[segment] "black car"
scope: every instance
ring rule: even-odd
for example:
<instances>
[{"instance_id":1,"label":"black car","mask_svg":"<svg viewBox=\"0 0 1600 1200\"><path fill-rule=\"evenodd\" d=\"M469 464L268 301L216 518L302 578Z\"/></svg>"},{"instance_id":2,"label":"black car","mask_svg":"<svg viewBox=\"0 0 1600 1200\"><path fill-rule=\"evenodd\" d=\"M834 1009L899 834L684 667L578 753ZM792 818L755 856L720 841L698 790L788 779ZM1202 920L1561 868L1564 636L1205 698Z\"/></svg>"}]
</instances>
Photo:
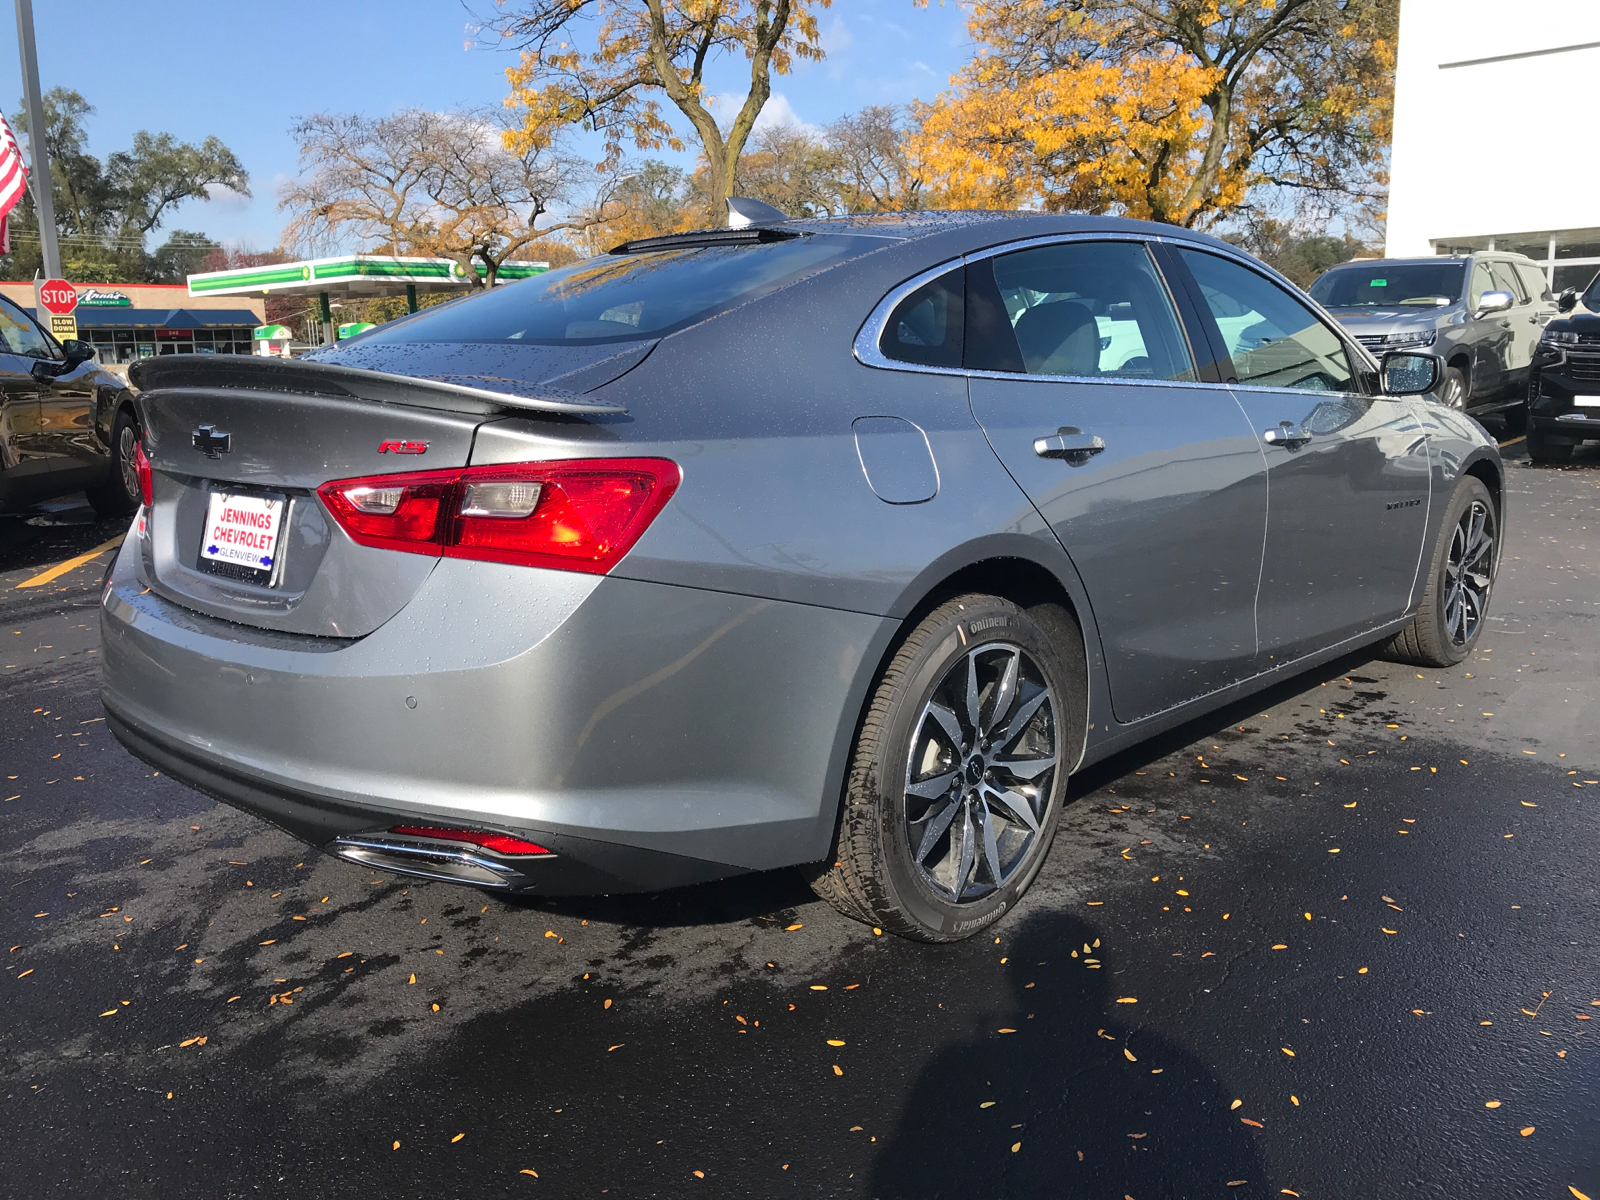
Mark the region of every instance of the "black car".
<instances>
[{"instance_id":1,"label":"black car","mask_svg":"<svg viewBox=\"0 0 1600 1200\"><path fill-rule=\"evenodd\" d=\"M1534 462L1561 463L1569 460L1575 447L1587 440L1600 440L1600 274L1583 293L1570 289L1561 295L1558 306L1562 315L1545 327L1537 349L1528 391L1529 418L1527 449Z\"/></svg>"},{"instance_id":2,"label":"black car","mask_svg":"<svg viewBox=\"0 0 1600 1200\"><path fill-rule=\"evenodd\" d=\"M14 510L43 499L82 490L102 517L132 515L140 500L135 454L141 434L130 391L122 381L93 362L92 346L80 341L57 342L21 309L0 296L0 511Z\"/></svg>"}]
</instances>

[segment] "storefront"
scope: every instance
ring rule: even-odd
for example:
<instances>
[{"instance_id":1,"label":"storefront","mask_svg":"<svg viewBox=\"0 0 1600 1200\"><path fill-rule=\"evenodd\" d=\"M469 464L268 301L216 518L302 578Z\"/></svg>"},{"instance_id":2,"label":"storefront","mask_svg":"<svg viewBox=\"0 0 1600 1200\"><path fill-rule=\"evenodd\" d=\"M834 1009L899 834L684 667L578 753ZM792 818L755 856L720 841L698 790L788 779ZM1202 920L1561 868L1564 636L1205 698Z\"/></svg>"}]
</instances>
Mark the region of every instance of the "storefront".
<instances>
[{"instance_id":1,"label":"storefront","mask_svg":"<svg viewBox=\"0 0 1600 1200\"><path fill-rule=\"evenodd\" d=\"M264 302L240 297L192 298L184 285L120 284L76 284L80 298L75 313L80 339L94 346L96 359L103 363L128 363L137 359L169 354L254 354L253 329L264 321ZM34 301L32 283L0 282L0 293L32 314Z\"/></svg>"}]
</instances>

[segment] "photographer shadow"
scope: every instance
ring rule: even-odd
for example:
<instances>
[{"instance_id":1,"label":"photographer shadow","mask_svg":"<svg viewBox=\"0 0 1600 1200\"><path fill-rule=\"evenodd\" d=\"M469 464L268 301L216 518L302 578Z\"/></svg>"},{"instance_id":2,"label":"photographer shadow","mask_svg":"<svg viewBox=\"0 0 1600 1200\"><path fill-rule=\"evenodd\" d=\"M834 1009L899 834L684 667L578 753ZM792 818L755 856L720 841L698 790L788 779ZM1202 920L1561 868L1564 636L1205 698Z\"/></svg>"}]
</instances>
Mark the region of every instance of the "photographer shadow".
<instances>
[{"instance_id":1,"label":"photographer shadow","mask_svg":"<svg viewBox=\"0 0 1600 1200\"><path fill-rule=\"evenodd\" d=\"M987 1032L940 1052L925 1066L875 1167L869 1194L882 1200L1104 1197L1143 1200L1197 1196L1263 1197L1273 1195L1245 1108L1230 1110L1233 1097L1205 1062L1140 1023L1138 1017L1156 1004L1184 1004L1184 994L1117 1004L1115 950L1095 946L1097 931L1075 918L1052 914L1035 917L1006 942L1012 993L1004 1010L970 1014Z\"/></svg>"}]
</instances>

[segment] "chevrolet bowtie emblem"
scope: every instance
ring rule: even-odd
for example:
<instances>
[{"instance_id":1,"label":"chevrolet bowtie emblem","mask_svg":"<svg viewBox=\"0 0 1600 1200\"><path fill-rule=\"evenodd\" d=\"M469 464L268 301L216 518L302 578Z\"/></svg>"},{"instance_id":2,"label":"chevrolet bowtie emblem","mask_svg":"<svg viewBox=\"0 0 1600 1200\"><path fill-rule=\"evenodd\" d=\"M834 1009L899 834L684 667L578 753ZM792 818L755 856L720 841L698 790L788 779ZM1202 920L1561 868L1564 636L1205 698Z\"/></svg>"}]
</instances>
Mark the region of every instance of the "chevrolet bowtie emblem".
<instances>
[{"instance_id":1,"label":"chevrolet bowtie emblem","mask_svg":"<svg viewBox=\"0 0 1600 1200\"><path fill-rule=\"evenodd\" d=\"M213 425L202 424L192 432L192 445L212 459L230 451L230 434L216 429Z\"/></svg>"}]
</instances>

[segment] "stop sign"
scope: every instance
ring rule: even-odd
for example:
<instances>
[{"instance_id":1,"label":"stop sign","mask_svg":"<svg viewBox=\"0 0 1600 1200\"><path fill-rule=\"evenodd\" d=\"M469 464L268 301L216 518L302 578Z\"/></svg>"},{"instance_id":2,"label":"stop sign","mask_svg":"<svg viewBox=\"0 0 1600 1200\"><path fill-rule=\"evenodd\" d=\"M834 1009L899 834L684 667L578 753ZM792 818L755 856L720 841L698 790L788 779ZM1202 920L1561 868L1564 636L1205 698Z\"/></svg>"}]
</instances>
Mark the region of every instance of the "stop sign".
<instances>
[{"instance_id":1,"label":"stop sign","mask_svg":"<svg viewBox=\"0 0 1600 1200\"><path fill-rule=\"evenodd\" d=\"M77 305L78 299L76 291L69 282L59 279L52 279L45 282L40 288L39 294L41 303L49 312L59 315L66 315L71 313Z\"/></svg>"}]
</instances>

